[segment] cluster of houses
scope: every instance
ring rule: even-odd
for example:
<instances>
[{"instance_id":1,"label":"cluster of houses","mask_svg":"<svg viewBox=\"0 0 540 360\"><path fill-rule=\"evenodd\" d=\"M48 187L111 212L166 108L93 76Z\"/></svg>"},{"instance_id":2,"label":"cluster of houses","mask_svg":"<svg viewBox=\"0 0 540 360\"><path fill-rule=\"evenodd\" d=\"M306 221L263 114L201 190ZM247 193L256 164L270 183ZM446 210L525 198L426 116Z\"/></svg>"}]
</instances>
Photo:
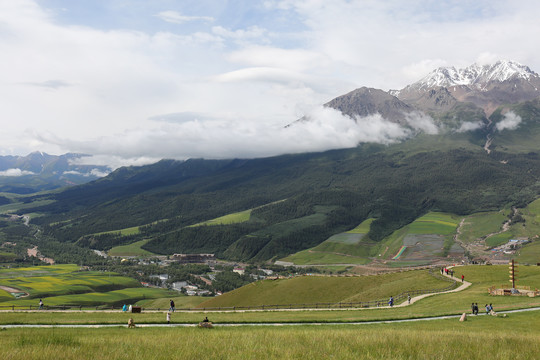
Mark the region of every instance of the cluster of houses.
<instances>
[{"instance_id":1,"label":"cluster of houses","mask_svg":"<svg viewBox=\"0 0 540 360\"><path fill-rule=\"evenodd\" d=\"M530 240L526 238L521 238L519 239L512 239L510 240L506 243L502 245L496 247L492 249L492 252L501 252L508 255L509 254L513 254L520 248L524 245L530 242Z\"/></svg>"},{"instance_id":2,"label":"cluster of houses","mask_svg":"<svg viewBox=\"0 0 540 360\"><path fill-rule=\"evenodd\" d=\"M211 294L211 291L204 289L199 289L199 286L189 284L187 281L177 281L179 282L174 282L170 284L171 289L176 291L183 292L187 295L192 296L207 296ZM151 275L150 278L157 279L159 280L162 287L166 287L166 283L169 279L169 274L160 274L158 275ZM151 285L145 282L140 283L144 286L149 286Z\"/></svg>"},{"instance_id":3,"label":"cluster of houses","mask_svg":"<svg viewBox=\"0 0 540 360\"><path fill-rule=\"evenodd\" d=\"M190 284L186 281L178 281L170 284L170 289L178 291L183 292L187 295L192 296L207 296L211 295L211 291L204 289L200 289L197 285ZM153 283L159 283L161 287L166 287L169 279L169 274L160 274L158 275L151 275L150 278L159 280ZM195 275L196 277L208 285L211 285L215 278L215 274L209 274L205 276ZM272 276L274 271L266 269L260 269L266 275L258 275L252 274L251 276L256 280L264 279L268 276ZM233 272L243 275L245 274L245 269L240 267L234 267ZM144 282L140 283L144 286L151 286L149 283ZM217 291L216 295L221 295L221 292ZM214 271L218 271L216 270L210 268Z\"/></svg>"},{"instance_id":4,"label":"cluster of houses","mask_svg":"<svg viewBox=\"0 0 540 360\"><path fill-rule=\"evenodd\" d=\"M175 254L171 256L156 256L150 259L138 259L138 264L142 265L157 264L161 266L167 266L172 263L191 264L207 264L214 273L202 276L198 275L193 275L207 285L211 285L215 279L215 274L221 270L216 270L214 266L218 264L214 254ZM186 281L179 281L168 284L169 275L167 273L150 275L151 282L141 282L142 286L152 287L150 286L164 287L168 287L174 290L179 291L191 296L208 296L212 294L211 290L202 289L197 286ZM255 280L267 279L265 278L275 276L272 270L266 269L260 269L259 274L249 274ZM232 271L240 275L245 275L245 268L234 264L228 264L234 266ZM121 260L128 261L128 256ZM218 291L215 295L222 295ZM130 259L136 259L134 257Z\"/></svg>"}]
</instances>

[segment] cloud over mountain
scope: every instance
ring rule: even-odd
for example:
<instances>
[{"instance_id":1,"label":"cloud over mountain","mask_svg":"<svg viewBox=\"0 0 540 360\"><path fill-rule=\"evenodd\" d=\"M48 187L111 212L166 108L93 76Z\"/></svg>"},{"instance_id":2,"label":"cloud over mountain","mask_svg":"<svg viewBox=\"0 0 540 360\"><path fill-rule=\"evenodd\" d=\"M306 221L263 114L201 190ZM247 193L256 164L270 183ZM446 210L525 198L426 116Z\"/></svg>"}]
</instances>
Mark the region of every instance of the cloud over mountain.
<instances>
[{"instance_id":1,"label":"cloud over mountain","mask_svg":"<svg viewBox=\"0 0 540 360\"><path fill-rule=\"evenodd\" d=\"M320 129L306 129L314 137L283 147L277 137L280 128L339 95L361 86L383 89L400 88L420 78L436 67L452 65L459 67L477 60L483 63L501 58L516 59L534 69L540 69L538 49L529 43L540 31L540 24L536 18L540 5L531 1L512 3L481 0L473 3L392 0L383 2L267 0L261 3L243 0L234 3L184 2L102 1L90 2L18 0L0 2L0 67L3 71L0 92L3 103L0 116L5 120L0 137L0 154L24 154L36 150L58 153L95 149L100 157L127 163L158 157L196 157L202 154L212 157L234 154L243 157L348 145L352 139L397 140L403 130L372 118L364 132L345 125L347 120L336 120L328 137L324 136L325 126L319 122ZM185 124L166 124L152 120L165 114L205 114L205 122L186 119ZM437 131L430 122L413 120L408 127L430 133ZM242 144L230 143L229 136L238 136ZM200 141L193 145L190 132Z\"/></svg>"},{"instance_id":2,"label":"cloud over mountain","mask_svg":"<svg viewBox=\"0 0 540 360\"><path fill-rule=\"evenodd\" d=\"M509 130L513 130L517 129L522 121L522 118L518 115L510 111L506 113L505 112L503 119L499 122L496 124L496 128L498 131Z\"/></svg>"}]
</instances>

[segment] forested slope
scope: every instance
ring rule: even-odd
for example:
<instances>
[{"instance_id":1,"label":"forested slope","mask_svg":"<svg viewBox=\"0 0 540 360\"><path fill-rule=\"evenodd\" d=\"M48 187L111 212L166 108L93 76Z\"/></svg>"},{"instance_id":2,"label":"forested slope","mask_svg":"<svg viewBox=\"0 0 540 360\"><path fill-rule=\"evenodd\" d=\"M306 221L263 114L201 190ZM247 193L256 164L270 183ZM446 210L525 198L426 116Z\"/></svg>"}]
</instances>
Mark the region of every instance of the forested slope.
<instances>
[{"instance_id":1,"label":"forested slope","mask_svg":"<svg viewBox=\"0 0 540 360\"><path fill-rule=\"evenodd\" d=\"M409 154L396 147L361 146L353 149L248 160L212 161L198 160L189 172L182 172L183 162L163 161L154 166L122 169L105 179L50 196L57 201L51 205L33 210L48 214L33 221L45 227L45 233L60 240L103 249L142 238L151 238L144 248L156 253L193 252L212 252L227 258L241 260L264 260L288 254L317 245L333 234L353 228L367 218L375 218L368 235L370 239L377 241L430 210L462 214L500 208L509 204L525 204L533 200L539 192L540 158L537 153L513 154L493 152L489 155L482 150L450 149ZM249 221L236 224L190 228L186 226L229 213L264 206L253 211ZM146 224L166 219L156 224L145 226L138 235L123 237L114 235L88 236L99 232Z\"/></svg>"}]
</instances>

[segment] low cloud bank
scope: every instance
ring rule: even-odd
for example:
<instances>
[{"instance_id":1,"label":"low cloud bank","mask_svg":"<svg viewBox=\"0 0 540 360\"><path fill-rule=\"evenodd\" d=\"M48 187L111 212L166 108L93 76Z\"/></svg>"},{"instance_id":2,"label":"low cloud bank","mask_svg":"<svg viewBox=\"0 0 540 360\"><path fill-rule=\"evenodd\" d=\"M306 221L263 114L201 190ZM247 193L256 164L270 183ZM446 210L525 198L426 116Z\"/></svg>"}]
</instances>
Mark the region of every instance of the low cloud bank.
<instances>
[{"instance_id":1,"label":"low cloud bank","mask_svg":"<svg viewBox=\"0 0 540 360\"><path fill-rule=\"evenodd\" d=\"M2 171L0 171L0 176L13 177L18 177L28 175L32 175L36 174L30 171L22 170L18 168L11 168L13 169L9 169Z\"/></svg>"},{"instance_id":2,"label":"low cloud bank","mask_svg":"<svg viewBox=\"0 0 540 360\"><path fill-rule=\"evenodd\" d=\"M456 130L456 132L461 133L469 131L474 131L482 128L483 127L483 123L479 121L475 122L463 122L460 127Z\"/></svg>"},{"instance_id":3,"label":"low cloud bank","mask_svg":"<svg viewBox=\"0 0 540 360\"><path fill-rule=\"evenodd\" d=\"M65 171L62 173L65 175L74 175L88 177L93 176L98 177L102 177L106 176L110 173L108 172L102 171L96 168L89 171L91 172L83 173L75 170ZM91 165L95 165L97 164L93 164Z\"/></svg>"},{"instance_id":4,"label":"low cloud bank","mask_svg":"<svg viewBox=\"0 0 540 360\"><path fill-rule=\"evenodd\" d=\"M152 163L164 158L184 160L190 158L222 159L227 158L251 158L272 156L284 154L323 151L331 149L352 148L363 142L389 144L401 141L421 131L430 134L436 134L439 130L430 117L420 113L408 114L406 121L407 125L402 125L386 120L379 114L353 118L343 115L340 111L327 107L319 106L306 111L303 119L289 124L268 124L269 121L237 118L232 115L227 118L219 118L209 114L183 113L155 116L149 119L148 127L131 129L115 136L103 137L83 142L41 134L39 140L49 144L68 146L69 151L94 155L75 160L77 164L92 165L107 165L113 168L125 165L142 165Z\"/></svg>"}]
</instances>

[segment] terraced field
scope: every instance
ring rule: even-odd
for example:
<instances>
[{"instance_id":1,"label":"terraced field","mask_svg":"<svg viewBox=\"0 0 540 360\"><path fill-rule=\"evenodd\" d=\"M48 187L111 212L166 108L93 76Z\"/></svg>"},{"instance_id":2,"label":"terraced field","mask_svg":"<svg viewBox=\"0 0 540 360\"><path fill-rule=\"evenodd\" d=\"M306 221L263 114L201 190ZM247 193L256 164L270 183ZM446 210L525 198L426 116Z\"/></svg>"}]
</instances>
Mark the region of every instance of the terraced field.
<instances>
[{"instance_id":1,"label":"terraced field","mask_svg":"<svg viewBox=\"0 0 540 360\"><path fill-rule=\"evenodd\" d=\"M57 265L53 266L41 266L26 268L5 269L0 271L0 285L25 293L28 295L17 299L13 295L6 291L0 293L0 306L36 306L41 297L47 306L70 305L96 306L101 305L119 305L126 303L134 304L137 300L167 297L172 293L162 289L146 288L142 287L137 280L114 273L103 272L81 271L77 265Z\"/></svg>"}]
</instances>

